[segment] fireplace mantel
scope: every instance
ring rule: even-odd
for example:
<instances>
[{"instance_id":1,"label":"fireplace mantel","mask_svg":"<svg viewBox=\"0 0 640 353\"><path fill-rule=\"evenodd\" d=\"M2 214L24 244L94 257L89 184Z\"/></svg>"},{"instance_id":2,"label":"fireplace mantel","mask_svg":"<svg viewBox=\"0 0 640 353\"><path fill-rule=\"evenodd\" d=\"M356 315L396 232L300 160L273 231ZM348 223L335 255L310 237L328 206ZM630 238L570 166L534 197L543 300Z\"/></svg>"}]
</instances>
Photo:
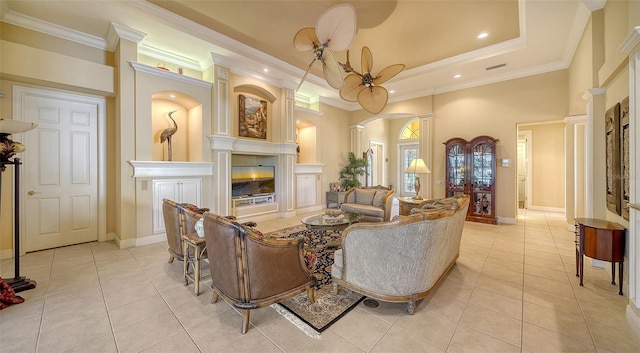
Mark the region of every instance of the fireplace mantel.
<instances>
[{"instance_id":1,"label":"fireplace mantel","mask_svg":"<svg viewBox=\"0 0 640 353\"><path fill-rule=\"evenodd\" d=\"M133 167L133 177L137 178L160 177L181 177L204 176L213 176L213 162L185 162L163 161L128 161Z\"/></svg>"}]
</instances>

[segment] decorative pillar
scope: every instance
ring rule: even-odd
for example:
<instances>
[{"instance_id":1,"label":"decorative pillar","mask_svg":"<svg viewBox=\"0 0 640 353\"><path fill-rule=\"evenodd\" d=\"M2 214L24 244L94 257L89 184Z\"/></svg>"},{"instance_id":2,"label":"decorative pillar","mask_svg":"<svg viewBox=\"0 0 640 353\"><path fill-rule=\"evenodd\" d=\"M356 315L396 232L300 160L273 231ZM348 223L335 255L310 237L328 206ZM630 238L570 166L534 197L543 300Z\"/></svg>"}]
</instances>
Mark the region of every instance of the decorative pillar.
<instances>
[{"instance_id":1,"label":"decorative pillar","mask_svg":"<svg viewBox=\"0 0 640 353\"><path fill-rule=\"evenodd\" d=\"M235 140L233 137L219 136L209 136L214 164L213 193L213 203L211 206L213 212L220 215L231 215L231 172L233 144Z\"/></svg>"},{"instance_id":2,"label":"decorative pillar","mask_svg":"<svg viewBox=\"0 0 640 353\"><path fill-rule=\"evenodd\" d=\"M640 167L638 149L640 145L640 125L639 121L640 111L640 26L633 28L618 50L629 56L629 98L630 118L629 123L630 177L629 184L630 188L629 213L629 228L627 232L626 243L628 259L625 263L628 270L629 290L628 288L629 302L626 309L626 319L640 337L640 241L638 237L640 233L640 182L637 177L640 173ZM638 12L631 11L630 14Z\"/></svg>"},{"instance_id":3,"label":"decorative pillar","mask_svg":"<svg viewBox=\"0 0 640 353\"><path fill-rule=\"evenodd\" d=\"M423 180L421 192L425 199L432 199L432 191L433 187L432 184L433 176L432 178L433 168L432 159L433 151L432 140L433 142L432 133L432 114L429 114L420 118L419 152L418 156L423 159L426 165L432 173L422 175L421 180Z\"/></svg>"},{"instance_id":4,"label":"decorative pillar","mask_svg":"<svg viewBox=\"0 0 640 353\"><path fill-rule=\"evenodd\" d=\"M220 136L231 136L231 132L230 95L229 76L230 70L227 68L219 65L218 63L222 61L222 57L219 56L212 53L214 64L214 77L213 98L212 102L213 106L213 118L214 122L213 127L213 134Z\"/></svg>"},{"instance_id":5,"label":"decorative pillar","mask_svg":"<svg viewBox=\"0 0 640 353\"><path fill-rule=\"evenodd\" d=\"M565 192L566 206L566 215L567 229L573 232L574 226L574 219L577 217L586 217L587 209L585 198L588 192L585 180L587 174L585 168L587 164L586 157L586 145L587 117L583 115L565 118L565 151L566 188Z\"/></svg>"},{"instance_id":6,"label":"decorative pillar","mask_svg":"<svg viewBox=\"0 0 640 353\"><path fill-rule=\"evenodd\" d=\"M605 218L606 208L606 196L604 192L594 192L597 190L605 190L606 186L606 171L603 169L594 170L593 165L605 165L605 138L594 139L594 136L600 136L604 137L605 131L604 117L605 115L605 98L606 88L594 88L588 90L583 97L587 101L586 134L585 178L586 192L584 201L587 206L585 210L585 217L590 218ZM598 163L594 162L598 159Z\"/></svg>"},{"instance_id":7,"label":"decorative pillar","mask_svg":"<svg viewBox=\"0 0 640 353\"><path fill-rule=\"evenodd\" d=\"M135 130L136 122L135 109L136 105L135 84L135 72L128 63L137 61L137 50L138 44L147 35L126 27L112 23L109 34L117 43L115 53L115 64L117 77L115 81L117 86L115 101L115 114L116 118L115 129L116 147L115 162L116 171L115 184L116 234L115 238L120 248L134 246L137 232L136 209L136 185L135 180L132 176L128 161L136 160Z\"/></svg>"},{"instance_id":8,"label":"decorative pillar","mask_svg":"<svg viewBox=\"0 0 640 353\"><path fill-rule=\"evenodd\" d=\"M350 129L350 151L354 153L357 158L361 158L362 147L361 142L362 136L362 132L364 128L362 125L353 125L349 127Z\"/></svg>"}]
</instances>

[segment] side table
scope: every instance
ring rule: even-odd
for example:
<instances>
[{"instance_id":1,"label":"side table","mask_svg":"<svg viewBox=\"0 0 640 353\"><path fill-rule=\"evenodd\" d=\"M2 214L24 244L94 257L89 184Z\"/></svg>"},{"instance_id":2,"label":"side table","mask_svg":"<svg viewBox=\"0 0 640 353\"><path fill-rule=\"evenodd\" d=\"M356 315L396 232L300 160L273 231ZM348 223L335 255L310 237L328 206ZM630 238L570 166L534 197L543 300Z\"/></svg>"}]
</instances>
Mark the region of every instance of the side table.
<instances>
[{"instance_id":1,"label":"side table","mask_svg":"<svg viewBox=\"0 0 640 353\"><path fill-rule=\"evenodd\" d=\"M404 216L409 215L412 209L417 207L425 201L427 201L423 199L419 200L414 200L413 198L409 197L400 197L398 198L399 204L399 214Z\"/></svg>"},{"instance_id":2,"label":"side table","mask_svg":"<svg viewBox=\"0 0 640 353\"><path fill-rule=\"evenodd\" d=\"M206 250L206 243L204 238L198 237L197 233L189 233L182 236L183 240L183 253L184 257L183 266L183 276L184 274L185 285L188 285L190 279L194 282L194 290L197 297L200 293L199 287L201 276L201 262L202 256ZM193 277L189 275L188 269L190 263L193 267ZM189 255L192 251L193 255Z\"/></svg>"},{"instance_id":3,"label":"side table","mask_svg":"<svg viewBox=\"0 0 640 353\"><path fill-rule=\"evenodd\" d=\"M615 263L619 262L619 295L623 295L622 289L623 281L623 266L625 247L625 238L626 228L618 224L604 220L588 218L575 218L576 265L576 276L580 278L580 286L583 286L584 260L584 256L604 261L612 262L612 280L611 284L615 285Z\"/></svg>"},{"instance_id":4,"label":"side table","mask_svg":"<svg viewBox=\"0 0 640 353\"><path fill-rule=\"evenodd\" d=\"M336 203L338 209L342 205L340 204L344 203L344 199L346 192L347 191L337 191L339 192L331 191L327 191L326 194L326 207L329 208L329 204L332 203Z\"/></svg>"}]
</instances>

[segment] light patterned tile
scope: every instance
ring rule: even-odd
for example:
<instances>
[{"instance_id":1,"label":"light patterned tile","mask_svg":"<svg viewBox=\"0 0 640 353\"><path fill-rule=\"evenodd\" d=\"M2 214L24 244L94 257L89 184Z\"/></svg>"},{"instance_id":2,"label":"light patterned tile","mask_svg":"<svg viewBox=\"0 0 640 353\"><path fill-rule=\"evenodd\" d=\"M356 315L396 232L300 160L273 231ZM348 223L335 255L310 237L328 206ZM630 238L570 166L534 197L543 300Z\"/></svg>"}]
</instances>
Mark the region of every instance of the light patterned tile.
<instances>
[{"instance_id":1,"label":"light patterned tile","mask_svg":"<svg viewBox=\"0 0 640 353\"><path fill-rule=\"evenodd\" d=\"M456 331L447 352L454 353L493 353L497 352L508 353L520 353L520 348L480 332L467 327L461 326Z\"/></svg>"},{"instance_id":2,"label":"light patterned tile","mask_svg":"<svg viewBox=\"0 0 640 353\"><path fill-rule=\"evenodd\" d=\"M545 329L541 327L527 323L523 323L523 349L534 353L563 352L596 352L594 345L563 335L551 330Z\"/></svg>"},{"instance_id":3,"label":"light patterned tile","mask_svg":"<svg viewBox=\"0 0 640 353\"><path fill-rule=\"evenodd\" d=\"M524 309L523 320L528 323L550 330L589 343L593 343L585 321L581 315L568 314L563 312L557 311L530 303L524 303Z\"/></svg>"},{"instance_id":4,"label":"light patterned tile","mask_svg":"<svg viewBox=\"0 0 640 353\"><path fill-rule=\"evenodd\" d=\"M466 327L470 328L506 342L518 347L520 346L521 340L522 321L503 314L498 313L482 306L474 304L469 304L462 317L461 324Z\"/></svg>"}]
</instances>

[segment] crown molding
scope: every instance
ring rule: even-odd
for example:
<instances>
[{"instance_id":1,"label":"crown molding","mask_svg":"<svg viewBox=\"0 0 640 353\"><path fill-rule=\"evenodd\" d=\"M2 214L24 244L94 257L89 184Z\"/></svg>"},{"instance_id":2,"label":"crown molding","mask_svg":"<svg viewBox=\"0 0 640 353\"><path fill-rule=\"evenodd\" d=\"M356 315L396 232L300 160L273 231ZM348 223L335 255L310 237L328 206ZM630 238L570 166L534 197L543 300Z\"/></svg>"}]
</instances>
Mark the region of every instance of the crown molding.
<instances>
[{"instance_id":1,"label":"crown molding","mask_svg":"<svg viewBox=\"0 0 640 353\"><path fill-rule=\"evenodd\" d=\"M147 34L128 27L117 24L112 22L108 32L106 41L108 46L107 50L114 52L120 39L125 39L136 43L140 43L146 36Z\"/></svg>"},{"instance_id":2,"label":"crown molding","mask_svg":"<svg viewBox=\"0 0 640 353\"><path fill-rule=\"evenodd\" d=\"M132 68L137 72L142 72L166 78L205 88L211 89L214 85L212 83L176 73L159 69L154 67L149 66L135 62L131 61L129 63Z\"/></svg>"},{"instance_id":3,"label":"crown molding","mask_svg":"<svg viewBox=\"0 0 640 353\"><path fill-rule=\"evenodd\" d=\"M598 95L603 95L606 93L607 89L606 87L600 87L598 88L592 88L587 90L582 96L583 100L587 101Z\"/></svg>"},{"instance_id":4,"label":"crown molding","mask_svg":"<svg viewBox=\"0 0 640 353\"><path fill-rule=\"evenodd\" d=\"M618 48L619 51L627 55L630 55L634 49L640 44L640 26L636 26L629 34Z\"/></svg>"},{"instance_id":5,"label":"crown molding","mask_svg":"<svg viewBox=\"0 0 640 353\"><path fill-rule=\"evenodd\" d=\"M159 59L163 61L172 63L178 65L179 67L183 67L199 71L202 70L202 66L200 62L196 60L185 57L171 52L153 47L143 43L138 46L138 53L144 55Z\"/></svg>"},{"instance_id":6,"label":"crown molding","mask_svg":"<svg viewBox=\"0 0 640 353\"><path fill-rule=\"evenodd\" d=\"M606 1L607 0L581 0L581 2L584 6L586 8L590 11L595 11L604 8Z\"/></svg>"},{"instance_id":7,"label":"crown molding","mask_svg":"<svg viewBox=\"0 0 640 353\"><path fill-rule=\"evenodd\" d=\"M9 10L2 18L2 22L8 23L14 25L61 38L88 46L103 50L108 50L108 46L106 41L99 37L84 33L65 27L54 24L35 18L28 16Z\"/></svg>"}]
</instances>

